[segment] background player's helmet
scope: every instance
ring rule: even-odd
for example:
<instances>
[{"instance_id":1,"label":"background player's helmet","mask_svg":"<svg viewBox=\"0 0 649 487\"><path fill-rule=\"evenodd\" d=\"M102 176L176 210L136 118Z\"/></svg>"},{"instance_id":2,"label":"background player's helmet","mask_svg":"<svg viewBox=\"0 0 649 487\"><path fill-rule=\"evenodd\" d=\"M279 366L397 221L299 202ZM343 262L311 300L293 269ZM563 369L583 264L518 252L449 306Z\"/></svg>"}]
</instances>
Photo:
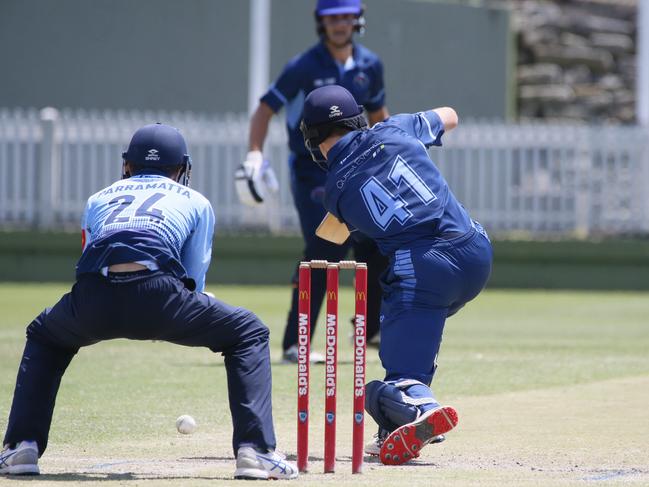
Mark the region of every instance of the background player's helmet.
<instances>
[{"instance_id":1,"label":"background player's helmet","mask_svg":"<svg viewBox=\"0 0 649 487\"><path fill-rule=\"evenodd\" d=\"M367 128L367 122L363 113L363 107L358 105L352 94L342 86L336 85L329 85L315 89L306 97L303 110L303 119L300 126L306 146L314 160L320 164L325 161L317 147L330 135L334 128L339 127L351 130L361 130Z\"/></svg>"},{"instance_id":2,"label":"background player's helmet","mask_svg":"<svg viewBox=\"0 0 649 487\"><path fill-rule=\"evenodd\" d=\"M159 123L143 126L135 132L127 150L122 155L124 167L127 161L140 167L145 167L155 173L156 169L164 173L164 168L171 166L182 166L181 177L181 184L188 186L190 181L191 165L191 159L188 153L186 143L181 133L176 128ZM122 177L127 177L125 170Z\"/></svg>"},{"instance_id":3,"label":"background player's helmet","mask_svg":"<svg viewBox=\"0 0 649 487\"><path fill-rule=\"evenodd\" d=\"M365 30L364 8L360 0L318 0L314 14L316 22L316 27L318 35L321 36L325 34L325 30L322 21L322 17L327 15L350 14L356 15L357 21L354 27L355 31L362 34Z\"/></svg>"}]
</instances>

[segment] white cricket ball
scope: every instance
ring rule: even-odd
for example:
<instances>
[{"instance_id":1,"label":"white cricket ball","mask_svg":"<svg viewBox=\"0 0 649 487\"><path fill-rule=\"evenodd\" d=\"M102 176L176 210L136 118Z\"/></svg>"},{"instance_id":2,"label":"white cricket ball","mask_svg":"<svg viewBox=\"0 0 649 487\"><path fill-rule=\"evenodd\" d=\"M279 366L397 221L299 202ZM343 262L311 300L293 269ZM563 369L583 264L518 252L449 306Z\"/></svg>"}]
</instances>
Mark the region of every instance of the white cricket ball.
<instances>
[{"instance_id":1,"label":"white cricket ball","mask_svg":"<svg viewBox=\"0 0 649 487\"><path fill-rule=\"evenodd\" d=\"M182 415L177 418L176 423L176 427L178 432L182 434L191 434L195 431L197 426L196 422L192 416L188 415Z\"/></svg>"}]
</instances>

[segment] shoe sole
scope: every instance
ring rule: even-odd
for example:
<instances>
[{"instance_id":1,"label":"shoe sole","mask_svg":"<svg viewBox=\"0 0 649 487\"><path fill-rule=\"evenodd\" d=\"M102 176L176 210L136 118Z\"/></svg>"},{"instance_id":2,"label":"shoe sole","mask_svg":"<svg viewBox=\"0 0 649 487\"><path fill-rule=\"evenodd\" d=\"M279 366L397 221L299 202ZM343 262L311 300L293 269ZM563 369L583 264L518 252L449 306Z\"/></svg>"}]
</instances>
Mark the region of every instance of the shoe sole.
<instances>
[{"instance_id":1,"label":"shoe sole","mask_svg":"<svg viewBox=\"0 0 649 487\"><path fill-rule=\"evenodd\" d=\"M234 475L234 479L249 480L268 480L269 478L268 472L263 471L259 469L249 468L242 468L240 469L236 469Z\"/></svg>"},{"instance_id":2,"label":"shoe sole","mask_svg":"<svg viewBox=\"0 0 649 487\"><path fill-rule=\"evenodd\" d=\"M299 475L296 472L294 476L287 475L279 475L275 472L270 472L262 469L256 468L236 468L234 475L234 479L247 480L287 480L295 478Z\"/></svg>"},{"instance_id":3,"label":"shoe sole","mask_svg":"<svg viewBox=\"0 0 649 487\"><path fill-rule=\"evenodd\" d=\"M367 455L374 457L378 457L380 454L380 450L369 450L365 449L364 452Z\"/></svg>"},{"instance_id":4,"label":"shoe sole","mask_svg":"<svg viewBox=\"0 0 649 487\"><path fill-rule=\"evenodd\" d=\"M400 465L420 456L420 450L437 436L443 435L454 428L458 423L458 416L455 409L448 406L429 411L418 420L400 427L394 431L387 437L380 450L380 458L382 463L386 465Z\"/></svg>"},{"instance_id":5,"label":"shoe sole","mask_svg":"<svg viewBox=\"0 0 649 487\"><path fill-rule=\"evenodd\" d=\"M428 444L438 444L444 442L446 438L443 434L441 434L434 437L430 440ZM375 457L379 457L380 455L380 448L373 450L366 449L364 450L365 454L371 456Z\"/></svg>"},{"instance_id":6,"label":"shoe sole","mask_svg":"<svg viewBox=\"0 0 649 487\"><path fill-rule=\"evenodd\" d=\"M298 475L292 476L286 476L278 477L269 475L267 476L260 476L241 474L237 474L233 476L235 480L247 480L251 481L262 480L289 480L294 479L298 477Z\"/></svg>"},{"instance_id":7,"label":"shoe sole","mask_svg":"<svg viewBox=\"0 0 649 487\"><path fill-rule=\"evenodd\" d=\"M40 473L38 465L14 465L16 466L11 466L4 469L0 471L0 475L25 475L23 476L32 475L39 475Z\"/></svg>"}]
</instances>

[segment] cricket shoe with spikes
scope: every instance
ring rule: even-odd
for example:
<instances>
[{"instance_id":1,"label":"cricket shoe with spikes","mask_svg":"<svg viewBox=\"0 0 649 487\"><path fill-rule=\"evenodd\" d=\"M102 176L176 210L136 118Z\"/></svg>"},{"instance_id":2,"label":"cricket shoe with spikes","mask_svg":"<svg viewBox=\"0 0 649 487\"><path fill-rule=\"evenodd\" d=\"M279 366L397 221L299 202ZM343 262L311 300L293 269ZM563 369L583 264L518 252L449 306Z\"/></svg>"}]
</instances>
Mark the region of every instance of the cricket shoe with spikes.
<instances>
[{"instance_id":1,"label":"cricket shoe with spikes","mask_svg":"<svg viewBox=\"0 0 649 487\"><path fill-rule=\"evenodd\" d=\"M372 456L380 456L380 451L383 444L389 433L388 431L380 429L379 432L375 433L373 439L369 442L365 444L364 449L365 454ZM446 439L444 435L440 434L431 438L427 444L437 444L442 442Z\"/></svg>"},{"instance_id":2,"label":"cricket shoe with spikes","mask_svg":"<svg viewBox=\"0 0 649 487\"><path fill-rule=\"evenodd\" d=\"M4 450L0 454L0 474L9 475L39 475L38 458L38 447L36 441L22 441L15 445L15 448L11 448L10 445L5 445Z\"/></svg>"},{"instance_id":3,"label":"cricket shoe with spikes","mask_svg":"<svg viewBox=\"0 0 649 487\"><path fill-rule=\"evenodd\" d=\"M455 427L458 422L458 415L454 408L446 406L437 408L426 412L414 421L398 428L388 435L381 446L379 455L382 463L388 465L400 465L420 456L421 449L428 444L433 443L434 438L443 435Z\"/></svg>"},{"instance_id":4,"label":"cricket shoe with spikes","mask_svg":"<svg viewBox=\"0 0 649 487\"><path fill-rule=\"evenodd\" d=\"M264 453L259 452L251 447L240 447L237 452L236 465L236 469L234 475L235 479L255 480L276 479L294 479L298 477L298 470L296 465L285 460L285 456L273 451Z\"/></svg>"}]
</instances>

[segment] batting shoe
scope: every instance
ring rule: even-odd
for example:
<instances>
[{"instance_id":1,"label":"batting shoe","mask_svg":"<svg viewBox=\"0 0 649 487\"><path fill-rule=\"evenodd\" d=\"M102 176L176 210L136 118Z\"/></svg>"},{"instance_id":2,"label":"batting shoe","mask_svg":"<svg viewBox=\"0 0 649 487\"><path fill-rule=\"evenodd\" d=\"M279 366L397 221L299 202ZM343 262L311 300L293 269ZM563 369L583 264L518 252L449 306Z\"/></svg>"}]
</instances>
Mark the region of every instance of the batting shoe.
<instances>
[{"instance_id":1,"label":"batting shoe","mask_svg":"<svg viewBox=\"0 0 649 487\"><path fill-rule=\"evenodd\" d=\"M379 429L379 431L374 435L373 440L365 444L364 450L367 455L374 456L380 456L380 451L383 444L389 433L387 430ZM446 440L445 435L442 434L432 437L427 444L437 444L442 442Z\"/></svg>"},{"instance_id":2,"label":"batting shoe","mask_svg":"<svg viewBox=\"0 0 649 487\"><path fill-rule=\"evenodd\" d=\"M40 473L38 465L38 447L36 441L21 441L13 448L6 444L4 449L0 454L0 474L11 475L37 475Z\"/></svg>"},{"instance_id":3,"label":"batting shoe","mask_svg":"<svg viewBox=\"0 0 649 487\"><path fill-rule=\"evenodd\" d=\"M437 408L426 412L416 420L400 427L388 435L381 446L379 455L382 463L386 465L400 465L420 456L421 449L428 444L432 443L435 437L443 435L455 427L458 422L458 415L454 408L446 406Z\"/></svg>"},{"instance_id":4,"label":"batting shoe","mask_svg":"<svg viewBox=\"0 0 649 487\"><path fill-rule=\"evenodd\" d=\"M284 351L282 359L283 363L298 363L298 349L297 345L293 345ZM316 364L320 364L325 363L325 359L323 355L317 352L311 351L310 354L310 362Z\"/></svg>"},{"instance_id":5,"label":"batting shoe","mask_svg":"<svg viewBox=\"0 0 649 487\"><path fill-rule=\"evenodd\" d=\"M378 432L374 434L372 441L366 443L364 447L364 451L367 455L374 456L379 456L381 447L390 432L380 427Z\"/></svg>"},{"instance_id":6,"label":"batting shoe","mask_svg":"<svg viewBox=\"0 0 649 487\"><path fill-rule=\"evenodd\" d=\"M235 479L255 480L274 479L294 479L298 477L298 470L296 465L286 461L284 456L278 453L273 451L265 453L261 453L250 447L240 447L237 452L236 465L236 469L234 475Z\"/></svg>"}]
</instances>

